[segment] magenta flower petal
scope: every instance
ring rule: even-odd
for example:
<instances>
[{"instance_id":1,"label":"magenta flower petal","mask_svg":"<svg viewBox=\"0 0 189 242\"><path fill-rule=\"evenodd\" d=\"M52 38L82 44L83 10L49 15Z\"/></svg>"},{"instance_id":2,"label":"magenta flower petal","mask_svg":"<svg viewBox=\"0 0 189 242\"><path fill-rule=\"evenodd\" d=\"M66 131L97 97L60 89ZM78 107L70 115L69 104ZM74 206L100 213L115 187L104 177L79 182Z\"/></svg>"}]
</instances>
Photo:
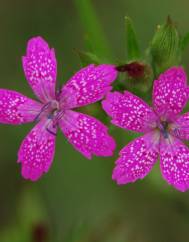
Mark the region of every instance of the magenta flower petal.
<instances>
[{"instance_id":1,"label":"magenta flower petal","mask_svg":"<svg viewBox=\"0 0 189 242\"><path fill-rule=\"evenodd\" d=\"M59 123L61 129L64 134L69 141L75 148L77 150L80 152L89 159L91 159L92 155L101 156L111 156L113 153L114 148L115 150L115 143L112 137L108 135L107 128L106 126L96 119L90 116L80 113L72 111L67 111L62 119Z\"/></svg>"},{"instance_id":2,"label":"magenta flower petal","mask_svg":"<svg viewBox=\"0 0 189 242\"><path fill-rule=\"evenodd\" d=\"M179 139L171 137L169 140L162 139L161 141L160 148L160 162L162 174L165 180L171 185L180 191L184 192L185 191L189 188L189 148L180 141Z\"/></svg>"},{"instance_id":3,"label":"magenta flower petal","mask_svg":"<svg viewBox=\"0 0 189 242\"><path fill-rule=\"evenodd\" d=\"M120 185L129 183L134 182L139 179L143 179L151 170L154 164L157 160L159 151L158 149L159 143L159 136L156 137L156 133L154 132L150 132L136 139L131 142L120 151L120 156L118 160L116 162L116 166L113 171L112 179L117 181L117 185L118 183Z\"/></svg>"},{"instance_id":4,"label":"magenta flower petal","mask_svg":"<svg viewBox=\"0 0 189 242\"><path fill-rule=\"evenodd\" d=\"M66 93L68 92L69 96L72 95L72 102L69 102L68 106L71 108L83 106L89 104L96 102L100 100L104 97L107 92L111 90L111 88L110 84L116 79L117 75L117 71L116 71L114 66L112 65L108 65L104 64L97 66L96 66L92 64L82 69L73 76L62 89L62 98L64 99Z\"/></svg>"},{"instance_id":5,"label":"magenta flower petal","mask_svg":"<svg viewBox=\"0 0 189 242\"><path fill-rule=\"evenodd\" d=\"M168 119L172 120L178 114L182 111L188 100L189 96L189 89L187 86L187 78L185 73L182 67L172 67L165 72L159 76L158 80L154 80L153 95L153 102L155 111L156 111L161 118Z\"/></svg>"},{"instance_id":6,"label":"magenta flower petal","mask_svg":"<svg viewBox=\"0 0 189 242\"><path fill-rule=\"evenodd\" d=\"M109 93L106 98L106 100L102 101L102 104L103 108L110 117L112 117L112 123L116 125L117 126L130 130L134 131L139 132L149 131L153 126L153 124L156 120L157 119L151 107L146 103L138 97L127 91L125 91L124 94L117 92Z\"/></svg>"},{"instance_id":7,"label":"magenta flower petal","mask_svg":"<svg viewBox=\"0 0 189 242\"><path fill-rule=\"evenodd\" d=\"M20 162L22 166L22 176L26 179L28 179L34 181L38 180L41 177L43 173L48 171L51 165L52 161L54 157L55 147L55 136L49 132L47 132L47 128L51 128L50 127L51 124L49 120L42 120L34 127L23 141L19 150L18 155L18 162Z\"/></svg>"},{"instance_id":8,"label":"magenta flower petal","mask_svg":"<svg viewBox=\"0 0 189 242\"><path fill-rule=\"evenodd\" d=\"M9 124L13 124L15 125L34 121L35 118L42 106L41 104L15 91L0 89L0 123Z\"/></svg>"},{"instance_id":9,"label":"magenta flower petal","mask_svg":"<svg viewBox=\"0 0 189 242\"><path fill-rule=\"evenodd\" d=\"M185 140L189 140L189 112L179 116L176 120L170 127L171 128L170 131L172 135L178 137L180 139Z\"/></svg>"},{"instance_id":10,"label":"magenta flower petal","mask_svg":"<svg viewBox=\"0 0 189 242\"><path fill-rule=\"evenodd\" d=\"M28 41L26 57L25 55L22 60L23 62L23 66L27 81L28 81L34 92L39 99L43 102L45 102L55 98L55 92L56 78L57 68L56 59L54 51L54 49L50 49L46 41L44 40L40 37L37 37L33 38Z\"/></svg>"}]
</instances>

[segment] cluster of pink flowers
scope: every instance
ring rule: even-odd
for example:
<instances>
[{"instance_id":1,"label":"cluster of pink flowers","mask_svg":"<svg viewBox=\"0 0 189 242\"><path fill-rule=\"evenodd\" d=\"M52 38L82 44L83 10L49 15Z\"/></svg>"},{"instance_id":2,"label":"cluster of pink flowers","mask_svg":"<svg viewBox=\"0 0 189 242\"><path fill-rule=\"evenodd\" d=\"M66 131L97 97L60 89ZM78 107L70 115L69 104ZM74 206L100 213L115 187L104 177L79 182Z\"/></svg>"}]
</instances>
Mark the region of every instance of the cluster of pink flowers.
<instances>
[{"instance_id":1,"label":"cluster of pink flowers","mask_svg":"<svg viewBox=\"0 0 189 242\"><path fill-rule=\"evenodd\" d=\"M73 76L61 89L56 91L56 86L57 64L54 50L49 48L48 44L40 37L36 37L29 40L26 53L22 60L26 78L28 82L39 101L33 100L15 91L0 89L0 123L16 125L31 122L36 122L35 126L29 133L23 141L18 152L18 160L21 164L22 168L21 172L23 177L30 180L35 181L41 177L43 173L48 171L52 163L54 157L56 134L59 127L72 146L90 160L92 155L101 156L112 156L115 148L115 141L108 133L108 128L101 122L95 118L90 116L73 110L73 109L94 103L105 98L102 102L102 106L105 111L112 119L113 124L122 128L136 132L144 134L127 145L120 151L120 156L116 162L112 177L119 184L126 184L144 178L151 170L159 156L162 175L166 181L180 191L186 191L189 187L189 148L183 144L182 140L189 140L189 113L180 114L189 99L189 89L185 72L181 67L172 67L162 74L154 82L152 98L153 105L151 107L138 97L127 91L123 93L117 92L111 92L111 84L116 78L118 74L114 65L101 64L97 66L92 64L82 69Z\"/></svg>"}]
</instances>

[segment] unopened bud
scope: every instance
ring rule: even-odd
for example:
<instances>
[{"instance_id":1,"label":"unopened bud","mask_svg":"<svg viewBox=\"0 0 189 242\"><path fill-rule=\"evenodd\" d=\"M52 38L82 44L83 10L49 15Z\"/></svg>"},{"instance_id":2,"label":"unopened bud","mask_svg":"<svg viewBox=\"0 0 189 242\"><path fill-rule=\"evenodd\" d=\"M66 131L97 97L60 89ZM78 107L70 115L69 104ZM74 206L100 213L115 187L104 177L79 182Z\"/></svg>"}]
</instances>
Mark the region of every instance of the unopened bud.
<instances>
[{"instance_id":1,"label":"unopened bud","mask_svg":"<svg viewBox=\"0 0 189 242\"><path fill-rule=\"evenodd\" d=\"M157 70L157 72L161 72L173 65L178 65L180 61L180 44L179 46L180 40L179 35L176 27L170 18L169 16L166 23L157 27L157 30L153 38L151 45L151 52L153 63L155 66Z\"/></svg>"},{"instance_id":2,"label":"unopened bud","mask_svg":"<svg viewBox=\"0 0 189 242\"><path fill-rule=\"evenodd\" d=\"M127 72L128 76L134 78L139 78L144 76L144 72L145 66L144 64L136 61L123 65L117 66L116 69L118 72Z\"/></svg>"}]
</instances>

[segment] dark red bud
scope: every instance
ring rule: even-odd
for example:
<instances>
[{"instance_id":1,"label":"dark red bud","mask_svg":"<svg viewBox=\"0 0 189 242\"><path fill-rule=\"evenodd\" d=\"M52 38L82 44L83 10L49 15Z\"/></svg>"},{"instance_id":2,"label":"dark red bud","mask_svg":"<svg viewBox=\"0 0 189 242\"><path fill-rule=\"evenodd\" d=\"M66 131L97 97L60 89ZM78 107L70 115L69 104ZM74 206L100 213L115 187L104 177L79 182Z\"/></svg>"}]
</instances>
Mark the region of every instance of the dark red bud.
<instances>
[{"instance_id":1,"label":"dark red bud","mask_svg":"<svg viewBox=\"0 0 189 242\"><path fill-rule=\"evenodd\" d=\"M47 225L42 223L41 223L34 225L34 226L32 230L32 241L35 242L45 242L49 239L48 238L49 233Z\"/></svg>"},{"instance_id":2,"label":"dark red bud","mask_svg":"<svg viewBox=\"0 0 189 242\"><path fill-rule=\"evenodd\" d=\"M117 66L116 69L118 72L127 72L130 77L135 78L139 78L144 76L145 65L141 63L134 61L136 62L132 62L128 64Z\"/></svg>"}]
</instances>

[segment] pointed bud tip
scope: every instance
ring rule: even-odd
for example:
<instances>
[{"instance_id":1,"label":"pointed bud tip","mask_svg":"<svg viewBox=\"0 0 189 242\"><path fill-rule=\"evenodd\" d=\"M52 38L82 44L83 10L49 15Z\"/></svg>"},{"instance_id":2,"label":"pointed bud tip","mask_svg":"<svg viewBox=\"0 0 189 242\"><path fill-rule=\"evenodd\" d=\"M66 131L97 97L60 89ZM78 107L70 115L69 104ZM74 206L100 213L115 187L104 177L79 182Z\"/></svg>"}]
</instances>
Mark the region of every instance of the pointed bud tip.
<instances>
[{"instance_id":1,"label":"pointed bud tip","mask_svg":"<svg viewBox=\"0 0 189 242\"><path fill-rule=\"evenodd\" d=\"M126 16L123 18L127 21L131 19L127 16Z\"/></svg>"},{"instance_id":2,"label":"pointed bud tip","mask_svg":"<svg viewBox=\"0 0 189 242\"><path fill-rule=\"evenodd\" d=\"M167 17L166 24L167 26L176 27L176 24L175 23L170 16L169 14Z\"/></svg>"}]
</instances>

